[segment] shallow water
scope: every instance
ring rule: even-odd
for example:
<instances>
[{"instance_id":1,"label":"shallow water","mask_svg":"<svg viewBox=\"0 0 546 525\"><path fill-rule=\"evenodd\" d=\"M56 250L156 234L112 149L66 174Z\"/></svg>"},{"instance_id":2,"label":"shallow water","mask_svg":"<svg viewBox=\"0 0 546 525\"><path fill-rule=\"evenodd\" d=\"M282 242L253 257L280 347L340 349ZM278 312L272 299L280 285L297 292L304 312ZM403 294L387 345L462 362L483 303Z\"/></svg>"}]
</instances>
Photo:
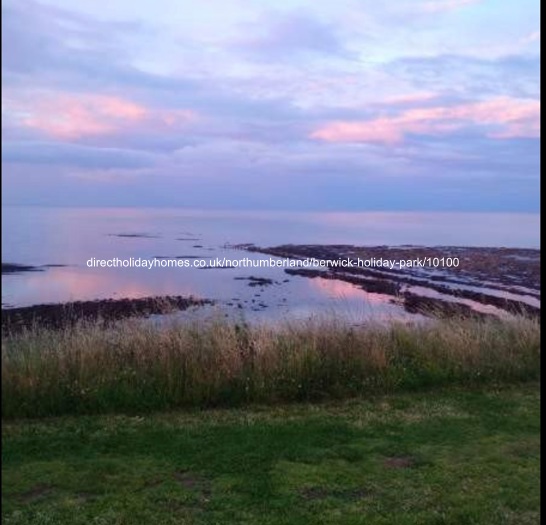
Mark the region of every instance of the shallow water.
<instances>
[{"instance_id":1,"label":"shallow water","mask_svg":"<svg viewBox=\"0 0 546 525\"><path fill-rule=\"evenodd\" d=\"M270 256L230 249L228 244L249 243L264 246L284 244L335 244L380 245L417 244L426 245L539 247L539 215L528 214L386 213L382 212L354 213L239 212L169 209L2 207L2 244L3 262L36 265L56 264L67 266L47 268L43 271L2 276L2 302L4 306L23 306L42 303L117 297L140 297L154 295L192 295L216 300L232 314L261 319L305 318L318 313L334 314L353 319L415 318L384 295L368 293L348 283L318 278L314 279L285 275L283 268L236 268L232 269L164 268L88 268L85 262L90 259L176 257L265 259ZM267 277L275 282L268 286L249 286L249 281L235 279L248 276Z\"/></svg>"}]
</instances>

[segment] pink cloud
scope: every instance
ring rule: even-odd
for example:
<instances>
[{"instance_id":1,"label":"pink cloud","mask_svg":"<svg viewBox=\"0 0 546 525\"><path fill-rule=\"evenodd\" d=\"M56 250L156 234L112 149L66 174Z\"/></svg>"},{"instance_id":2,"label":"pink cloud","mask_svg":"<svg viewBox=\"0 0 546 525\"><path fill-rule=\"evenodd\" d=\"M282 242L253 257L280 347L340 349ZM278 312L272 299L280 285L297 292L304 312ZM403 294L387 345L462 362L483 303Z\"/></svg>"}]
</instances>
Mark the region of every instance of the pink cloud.
<instances>
[{"instance_id":1,"label":"pink cloud","mask_svg":"<svg viewBox=\"0 0 546 525\"><path fill-rule=\"evenodd\" d=\"M488 136L495 138L534 137L540 135L540 101L527 99L515 99L504 96L489 100L452 106L439 106L409 109L393 116L381 117L364 121L336 121L327 123L311 133L310 138L331 142L365 142L391 144L401 142L407 133L426 134L438 134L447 133L471 125L484 125L494 129L488 131Z\"/></svg>"},{"instance_id":2,"label":"pink cloud","mask_svg":"<svg viewBox=\"0 0 546 525\"><path fill-rule=\"evenodd\" d=\"M345 122L341 121L329 123L315 131L311 134L311 138L323 140L329 142L368 142L395 143L400 141L403 135L401 131L394 123L392 119L376 119L364 122Z\"/></svg>"},{"instance_id":3,"label":"pink cloud","mask_svg":"<svg viewBox=\"0 0 546 525\"><path fill-rule=\"evenodd\" d=\"M149 131L191 122L197 118L196 113L190 110L174 110L152 109L124 98L106 95L88 94L77 95L62 93L43 95L31 100L20 100L12 98L6 106L20 126L36 130L50 136L61 139L74 139L111 134L140 125L145 125Z\"/></svg>"},{"instance_id":4,"label":"pink cloud","mask_svg":"<svg viewBox=\"0 0 546 525\"><path fill-rule=\"evenodd\" d=\"M118 118L132 120L140 120L148 114L148 110L142 106L129 101L114 97L102 96L97 101L96 105L103 114L113 116L114 118Z\"/></svg>"}]
</instances>

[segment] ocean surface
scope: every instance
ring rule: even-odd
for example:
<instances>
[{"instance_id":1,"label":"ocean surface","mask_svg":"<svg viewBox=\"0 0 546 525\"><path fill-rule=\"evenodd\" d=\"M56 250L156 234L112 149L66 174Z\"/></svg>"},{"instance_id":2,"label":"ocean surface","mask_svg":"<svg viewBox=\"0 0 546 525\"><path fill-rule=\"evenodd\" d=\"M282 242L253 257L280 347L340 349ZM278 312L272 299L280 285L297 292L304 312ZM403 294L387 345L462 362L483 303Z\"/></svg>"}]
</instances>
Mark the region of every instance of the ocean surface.
<instances>
[{"instance_id":1,"label":"ocean surface","mask_svg":"<svg viewBox=\"0 0 546 525\"><path fill-rule=\"evenodd\" d=\"M238 315L261 319L305 318L321 313L348 316L357 321L363 318L404 318L413 317L383 295L368 293L348 283L286 275L283 268L115 268L87 267L88 259L178 257L213 259L269 258L269 256L232 249L230 245L250 243L260 246L273 246L283 244L320 244L461 246L539 248L539 214L366 212L360 213L317 213L125 208L51 208L2 206L2 262L38 266L53 265L40 271L2 275L2 306L7 307L105 298L138 297L157 295L189 295L216 300L218 312L229 307ZM239 279L250 276L272 278L277 284L265 287L249 286L249 281ZM244 306L242 310L231 307L239 303Z\"/></svg>"}]
</instances>

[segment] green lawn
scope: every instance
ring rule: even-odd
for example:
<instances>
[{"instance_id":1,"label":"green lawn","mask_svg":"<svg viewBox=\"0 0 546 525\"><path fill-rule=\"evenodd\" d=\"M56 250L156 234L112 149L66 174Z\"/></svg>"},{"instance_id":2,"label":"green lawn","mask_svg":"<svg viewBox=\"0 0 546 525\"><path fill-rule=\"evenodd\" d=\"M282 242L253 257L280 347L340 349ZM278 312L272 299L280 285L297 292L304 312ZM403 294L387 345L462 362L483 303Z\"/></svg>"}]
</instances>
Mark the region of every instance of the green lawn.
<instances>
[{"instance_id":1,"label":"green lawn","mask_svg":"<svg viewBox=\"0 0 546 525\"><path fill-rule=\"evenodd\" d=\"M141 417L113 416L73 417L47 420L6 422L3 426L3 523L8 524L257 524L493 524L534 524L539 522L539 460L540 454L539 385L535 382L517 386L489 387L478 390L455 388L322 404L154 414Z\"/></svg>"}]
</instances>

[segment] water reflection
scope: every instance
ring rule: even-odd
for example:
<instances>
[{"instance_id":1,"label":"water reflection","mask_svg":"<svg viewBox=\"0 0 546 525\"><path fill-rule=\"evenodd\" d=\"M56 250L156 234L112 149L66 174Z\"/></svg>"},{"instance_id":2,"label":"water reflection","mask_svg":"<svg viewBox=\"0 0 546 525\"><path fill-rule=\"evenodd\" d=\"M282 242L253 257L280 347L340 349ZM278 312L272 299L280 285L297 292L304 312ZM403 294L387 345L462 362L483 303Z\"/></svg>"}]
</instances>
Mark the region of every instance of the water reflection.
<instances>
[{"instance_id":1,"label":"water reflection","mask_svg":"<svg viewBox=\"0 0 546 525\"><path fill-rule=\"evenodd\" d=\"M318 278L314 279L286 275L282 268L247 268L202 270L197 268L87 268L87 259L177 257L270 258L262 255L224 248L226 243L253 243L266 246L290 243L381 245L388 244L538 246L538 215L479 214L479 222L475 214L349 213L230 212L197 210L110 208L61 209L4 207L2 211L2 248L4 261L31 265L64 264L69 266L42 271L2 277L2 303L14 306L115 297L133 298L154 295L192 295L216 300L221 304L228 304L250 315L264 318L305 317L318 312L346 312L357 317L407 316L400 306L393 304L388 296L368 293L349 283ZM249 282L235 277L267 277L275 282L268 286L249 286ZM146 237L130 236L141 233Z\"/></svg>"}]
</instances>

